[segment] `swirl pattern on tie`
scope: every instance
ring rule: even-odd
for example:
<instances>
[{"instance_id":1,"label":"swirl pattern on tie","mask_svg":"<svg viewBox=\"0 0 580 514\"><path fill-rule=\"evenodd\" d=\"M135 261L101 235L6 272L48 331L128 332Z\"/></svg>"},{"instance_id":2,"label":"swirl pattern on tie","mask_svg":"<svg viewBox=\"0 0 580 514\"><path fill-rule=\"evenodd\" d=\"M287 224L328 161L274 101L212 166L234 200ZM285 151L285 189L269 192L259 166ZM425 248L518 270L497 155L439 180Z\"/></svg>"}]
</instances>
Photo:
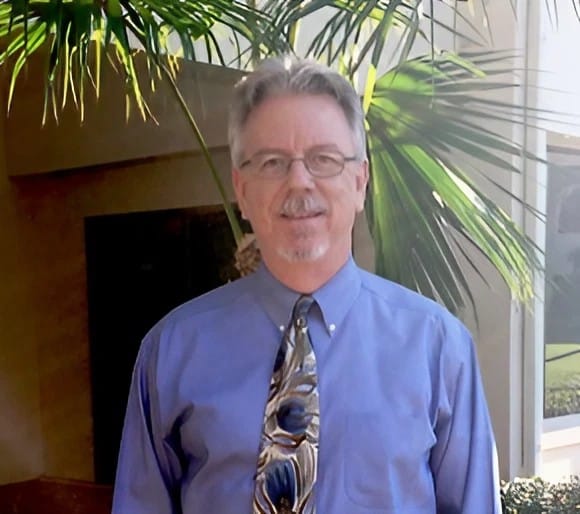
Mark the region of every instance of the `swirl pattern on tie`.
<instances>
[{"instance_id":1,"label":"swirl pattern on tie","mask_svg":"<svg viewBox=\"0 0 580 514\"><path fill-rule=\"evenodd\" d=\"M319 432L319 404L316 362L307 327L307 314L314 300L309 296L301 296L295 304L291 321L285 332L276 358L265 412L260 454L257 469L253 513L258 514L286 513L315 514L314 486L316 481Z\"/></svg>"}]
</instances>

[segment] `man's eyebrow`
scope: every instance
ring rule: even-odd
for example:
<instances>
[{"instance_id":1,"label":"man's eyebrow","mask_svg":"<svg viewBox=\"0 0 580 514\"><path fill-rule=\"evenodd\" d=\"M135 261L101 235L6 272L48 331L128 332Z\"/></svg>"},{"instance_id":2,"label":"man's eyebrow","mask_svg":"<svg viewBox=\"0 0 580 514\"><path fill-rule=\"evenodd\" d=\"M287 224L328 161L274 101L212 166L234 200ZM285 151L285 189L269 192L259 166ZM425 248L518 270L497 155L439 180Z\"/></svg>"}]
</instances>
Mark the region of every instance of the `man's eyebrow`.
<instances>
[{"instance_id":1,"label":"man's eyebrow","mask_svg":"<svg viewBox=\"0 0 580 514\"><path fill-rule=\"evenodd\" d=\"M249 159L262 155L275 154L289 155L292 154L283 148L264 148L260 149L251 155ZM305 152L308 152L324 150L331 150L338 151L339 149L338 145L331 143L326 144L320 144L309 147L305 149Z\"/></svg>"},{"instance_id":2,"label":"man's eyebrow","mask_svg":"<svg viewBox=\"0 0 580 514\"><path fill-rule=\"evenodd\" d=\"M283 149L279 148L262 148L251 155L250 158L251 159L255 157L264 155L273 154L280 154L287 155L291 154L287 151Z\"/></svg>"},{"instance_id":3,"label":"man's eyebrow","mask_svg":"<svg viewBox=\"0 0 580 514\"><path fill-rule=\"evenodd\" d=\"M311 147L308 148L307 151L320 150L333 150L338 151L339 149L338 145L331 143L327 143L329 144L323 144L315 145Z\"/></svg>"}]
</instances>

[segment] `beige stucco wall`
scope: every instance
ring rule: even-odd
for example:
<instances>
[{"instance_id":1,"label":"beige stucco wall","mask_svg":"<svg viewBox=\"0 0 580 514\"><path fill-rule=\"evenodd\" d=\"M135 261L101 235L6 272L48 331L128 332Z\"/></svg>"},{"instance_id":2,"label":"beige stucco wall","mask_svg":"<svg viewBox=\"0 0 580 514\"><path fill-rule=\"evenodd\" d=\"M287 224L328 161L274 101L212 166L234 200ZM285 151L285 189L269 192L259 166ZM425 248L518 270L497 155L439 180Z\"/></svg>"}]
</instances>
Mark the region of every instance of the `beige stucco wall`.
<instances>
[{"instance_id":1,"label":"beige stucco wall","mask_svg":"<svg viewBox=\"0 0 580 514\"><path fill-rule=\"evenodd\" d=\"M84 216L217 204L221 203L217 191L183 121L170 96L162 92L155 104L159 127L152 123L145 124L136 118L125 124L123 102L118 100L120 89L108 85L98 109L89 107L84 125L80 127L74 111L66 113L58 127L51 123L45 128L39 127L41 97L30 83L38 80L37 70L30 68L28 81L19 93L13 111L2 132L4 169L0 170L0 267L2 279L0 291L0 373L2 384L0 391L0 484L43 475L92 480L92 435L84 232ZM204 66L185 70L182 85L213 148L213 153L224 180L229 186L229 156L225 146L225 96L238 74ZM23 176L34 171L54 173Z\"/></svg>"},{"instance_id":2,"label":"beige stucco wall","mask_svg":"<svg viewBox=\"0 0 580 514\"><path fill-rule=\"evenodd\" d=\"M31 282L28 276L22 272L21 264L26 256L17 223L18 213L13 201L12 189L2 165L0 169L0 374L1 381L0 394L0 447L0 481L17 480L38 474L43 470L43 448L41 436L40 394L38 370L38 350L34 330L30 320L22 316L31 300Z\"/></svg>"},{"instance_id":3,"label":"beige stucco wall","mask_svg":"<svg viewBox=\"0 0 580 514\"><path fill-rule=\"evenodd\" d=\"M521 359L519 348L522 343L515 310L509 290L499 275L487 261L466 242L464 248L477 267L477 272L463 260L466 275L474 298L477 317L471 308L467 307L461 316L474 336L484 385L497 443L501 478L507 479L519 473L522 464L521 451L522 430L521 425L522 408L520 395L512 393L520 391L522 378L516 362ZM488 44L480 46L458 38L458 51L481 51L504 48L511 49L517 46L516 37L518 24L507 2L490 2L487 6L493 37L493 44L483 26L484 14L479 4L461 5L464 13L488 40ZM511 199L481 175L501 184L507 190L511 190L513 177L509 173L490 165L466 158L465 168L477 185L508 213L512 211ZM518 102L516 89L507 89L486 93L486 98L508 103ZM499 132L507 138L517 140L510 125L486 120L485 129ZM481 37L458 20L461 31L479 41ZM506 82L515 81L515 77L507 74L500 79ZM510 62L501 66L510 70ZM479 276L480 272L485 278L487 285ZM512 62L511 67L518 66Z\"/></svg>"}]
</instances>

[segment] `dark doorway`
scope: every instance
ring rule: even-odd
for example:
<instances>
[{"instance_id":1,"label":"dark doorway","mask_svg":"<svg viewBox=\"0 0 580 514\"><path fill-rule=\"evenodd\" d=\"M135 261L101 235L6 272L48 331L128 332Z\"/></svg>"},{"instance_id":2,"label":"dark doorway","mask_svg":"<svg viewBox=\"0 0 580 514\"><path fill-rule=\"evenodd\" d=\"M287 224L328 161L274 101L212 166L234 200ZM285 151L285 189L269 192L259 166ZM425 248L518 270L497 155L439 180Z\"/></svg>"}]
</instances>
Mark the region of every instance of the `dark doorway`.
<instances>
[{"instance_id":1,"label":"dark doorway","mask_svg":"<svg viewBox=\"0 0 580 514\"><path fill-rule=\"evenodd\" d=\"M195 208L90 217L85 219L85 236L87 263L93 418L94 426L94 462L96 482L106 484L113 483L127 397L133 366L141 340L151 326L175 306L237 277L233 263L234 242L224 211L216 207Z\"/></svg>"}]
</instances>

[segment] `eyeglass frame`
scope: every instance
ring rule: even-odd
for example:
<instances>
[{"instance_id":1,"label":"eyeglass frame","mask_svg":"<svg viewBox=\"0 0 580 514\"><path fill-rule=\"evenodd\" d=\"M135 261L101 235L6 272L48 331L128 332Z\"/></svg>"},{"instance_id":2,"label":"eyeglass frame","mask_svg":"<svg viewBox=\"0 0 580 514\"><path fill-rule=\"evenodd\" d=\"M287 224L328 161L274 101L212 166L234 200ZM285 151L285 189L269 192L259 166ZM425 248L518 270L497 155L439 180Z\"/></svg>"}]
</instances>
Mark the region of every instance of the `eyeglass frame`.
<instances>
[{"instance_id":1,"label":"eyeglass frame","mask_svg":"<svg viewBox=\"0 0 580 514\"><path fill-rule=\"evenodd\" d=\"M324 149L319 149L315 148L307 149L302 157L293 157L290 155L281 151L280 152L263 150L257 152L248 159L242 162L239 166L240 170L252 164L252 160L261 155L280 157L288 160L284 173L279 176L274 176L270 177L266 176L262 176L256 172L253 173L262 178L278 179L287 177L290 170L291 166L294 161L302 161L306 170L315 178L323 179L328 178L332 178L338 176L343 172L347 162L354 162L361 159L357 156L346 156L338 150L326 150L326 153L331 153L340 156L342 159L342 165L338 172L331 175L321 175L317 174L311 170L306 161L309 153L325 153Z\"/></svg>"}]
</instances>

